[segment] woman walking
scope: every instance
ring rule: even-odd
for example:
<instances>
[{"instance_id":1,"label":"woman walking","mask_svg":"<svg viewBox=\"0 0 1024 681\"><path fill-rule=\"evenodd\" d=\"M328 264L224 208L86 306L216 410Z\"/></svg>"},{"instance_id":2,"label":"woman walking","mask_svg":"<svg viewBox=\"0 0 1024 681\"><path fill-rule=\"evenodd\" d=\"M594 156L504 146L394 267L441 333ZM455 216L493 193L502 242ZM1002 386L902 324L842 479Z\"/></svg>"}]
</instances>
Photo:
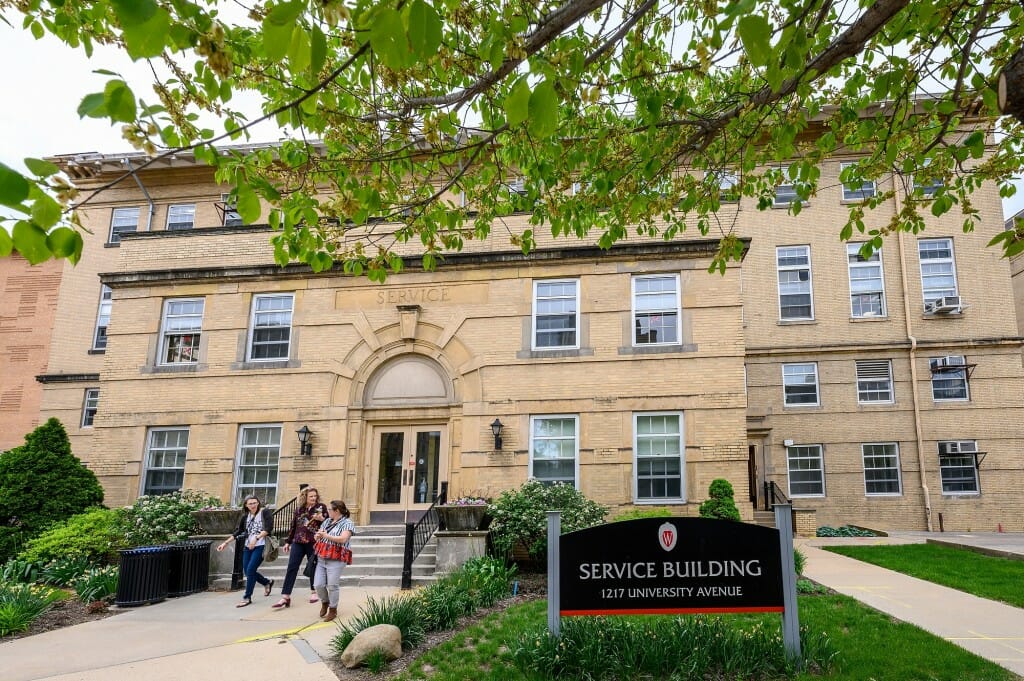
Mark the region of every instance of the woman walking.
<instances>
[{"instance_id":1,"label":"woman walking","mask_svg":"<svg viewBox=\"0 0 1024 681\"><path fill-rule=\"evenodd\" d=\"M320 617L325 621L331 621L336 618L340 592L340 578L343 567L351 562L351 552L349 548L349 541L355 529L354 524L349 518L350 513L343 501L332 500L329 505L329 518L315 534L317 561L314 584L321 602Z\"/></svg>"},{"instance_id":2,"label":"woman walking","mask_svg":"<svg viewBox=\"0 0 1024 681\"><path fill-rule=\"evenodd\" d=\"M290 531L282 546L283 551L290 556L281 592L281 599L271 607L277 609L290 607L291 595L303 558L308 562L316 560L314 549L315 542L314 535L328 515L327 506L320 501L317 488L308 487L299 492L298 507L294 513ZM310 603L314 603L318 600L313 585L313 575L310 579Z\"/></svg>"},{"instance_id":3,"label":"woman walking","mask_svg":"<svg viewBox=\"0 0 1024 681\"><path fill-rule=\"evenodd\" d=\"M256 582L264 586L264 595L269 596L275 583L262 575L257 571L264 558L264 546L273 524L273 516L271 511L263 506L260 500L254 495L248 495L244 501L244 512L234 533L217 547L217 551L223 551L228 544L241 537L245 538L245 547L243 551L242 565L245 576L245 591L242 599L235 607L244 607L250 605Z\"/></svg>"}]
</instances>

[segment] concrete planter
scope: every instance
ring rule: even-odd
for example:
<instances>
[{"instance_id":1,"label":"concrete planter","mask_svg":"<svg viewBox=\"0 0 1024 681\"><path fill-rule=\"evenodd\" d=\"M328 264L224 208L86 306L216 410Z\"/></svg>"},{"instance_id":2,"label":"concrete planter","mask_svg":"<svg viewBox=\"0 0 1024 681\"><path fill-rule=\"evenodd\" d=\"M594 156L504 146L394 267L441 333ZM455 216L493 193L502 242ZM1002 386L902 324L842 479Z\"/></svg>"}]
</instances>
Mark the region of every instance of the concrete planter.
<instances>
[{"instance_id":1,"label":"concrete planter","mask_svg":"<svg viewBox=\"0 0 1024 681\"><path fill-rule=\"evenodd\" d=\"M214 510L198 510L192 512L192 516L200 526L204 535L219 536L231 534L237 527L241 514L241 509L216 509Z\"/></svg>"},{"instance_id":2,"label":"concrete planter","mask_svg":"<svg viewBox=\"0 0 1024 681\"><path fill-rule=\"evenodd\" d=\"M439 515L448 531L473 531L482 529L489 507L485 505L443 505L436 508Z\"/></svg>"}]
</instances>

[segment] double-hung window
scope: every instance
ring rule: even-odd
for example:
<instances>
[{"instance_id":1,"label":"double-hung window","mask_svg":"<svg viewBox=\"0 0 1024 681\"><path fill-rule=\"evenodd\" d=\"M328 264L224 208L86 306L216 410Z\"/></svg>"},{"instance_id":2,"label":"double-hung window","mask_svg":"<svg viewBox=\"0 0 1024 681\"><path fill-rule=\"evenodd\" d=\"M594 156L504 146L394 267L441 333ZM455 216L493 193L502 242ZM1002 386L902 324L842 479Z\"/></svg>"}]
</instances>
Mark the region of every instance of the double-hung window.
<instances>
[{"instance_id":1,"label":"double-hung window","mask_svg":"<svg viewBox=\"0 0 1024 681\"><path fill-rule=\"evenodd\" d=\"M241 427L239 441L238 470L235 494L235 501L238 505L247 495L256 495L265 505L275 504L278 480L282 427L278 425L250 425Z\"/></svg>"},{"instance_id":2,"label":"double-hung window","mask_svg":"<svg viewBox=\"0 0 1024 681\"><path fill-rule=\"evenodd\" d=\"M675 344L680 342L680 310L679 279L678 275L657 275L653 276L637 276L632 279L633 295L634 345Z\"/></svg>"},{"instance_id":3,"label":"double-hung window","mask_svg":"<svg viewBox=\"0 0 1024 681\"><path fill-rule=\"evenodd\" d=\"M534 282L534 302L533 335L534 349L579 348L579 280L573 280L547 280Z\"/></svg>"},{"instance_id":4,"label":"double-hung window","mask_svg":"<svg viewBox=\"0 0 1024 681\"><path fill-rule=\"evenodd\" d=\"M814 318L812 295L810 252L810 246L791 246L776 248L780 312L780 320L810 320Z\"/></svg>"},{"instance_id":5,"label":"double-hung window","mask_svg":"<svg viewBox=\"0 0 1024 681\"><path fill-rule=\"evenodd\" d=\"M939 298L958 295L958 288L952 240L947 238L939 239L923 239L919 241L919 254L922 282L923 300L926 310L929 303Z\"/></svg>"},{"instance_id":6,"label":"double-hung window","mask_svg":"<svg viewBox=\"0 0 1024 681\"><path fill-rule=\"evenodd\" d=\"M899 458L899 449L897 443L871 443L862 445L862 452L865 486L865 493L869 496L896 496L901 494L901 482Z\"/></svg>"},{"instance_id":7,"label":"double-hung window","mask_svg":"<svg viewBox=\"0 0 1024 681\"><path fill-rule=\"evenodd\" d=\"M784 406L819 406L817 363L804 363L800 364L782 364L784 396Z\"/></svg>"},{"instance_id":8,"label":"double-hung window","mask_svg":"<svg viewBox=\"0 0 1024 681\"><path fill-rule=\"evenodd\" d=\"M635 501L684 501L684 455L682 414L678 412L665 413L634 413Z\"/></svg>"},{"instance_id":9,"label":"double-hung window","mask_svg":"<svg viewBox=\"0 0 1024 681\"><path fill-rule=\"evenodd\" d=\"M740 177L737 172L728 170L721 170L711 173L718 187L718 197L720 202L735 202L739 201L740 195Z\"/></svg>"},{"instance_id":10,"label":"double-hung window","mask_svg":"<svg viewBox=\"0 0 1024 681\"><path fill-rule=\"evenodd\" d=\"M793 203L799 200L798 194L793 184L780 184L775 187L775 191L773 199L773 207L780 208L784 208L788 207Z\"/></svg>"},{"instance_id":11,"label":"double-hung window","mask_svg":"<svg viewBox=\"0 0 1024 681\"><path fill-rule=\"evenodd\" d=\"M825 487L823 463L822 445L787 446L787 460L790 497L820 497L825 495Z\"/></svg>"},{"instance_id":12,"label":"double-hung window","mask_svg":"<svg viewBox=\"0 0 1024 681\"><path fill-rule=\"evenodd\" d=\"M150 429L145 461L146 465L144 480L143 494L148 495L168 494L182 489L190 429L186 428L154 428Z\"/></svg>"},{"instance_id":13,"label":"double-hung window","mask_svg":"<svg viewBox=\"0 0 1024 681\"><path fill-rule=\"evenodd\" d=\"M846 183L842 184L843 198L844 201L860 201L874 197L876 192L876 186L874 180L862 180L858 182ZM839 164L841 169L840 174L848 168L858 165L852 161Z\"/></svg>"},{"instance_id":14,"label":"double-hung window","mask_svg":"<svg viewBox=\"0 0 1024 681\"><path fill-rule=\"evenodd\" d=\"M894 402L891 360L856 360L857 390L858 402L862 404L879 403L890 403Z\"/></svg>"},{"instance_id":15,"label":"double-hung window","mask_svg":"<svg viewBox=\"0 0 1024 681\"><path fill-rule=\"evenodd\" d=\"M160 354L159 364L184 364L197 362L204 311L204 299L174 299L165 301L161 329Z\"/></svg>"},{"instance_id":16,"label":"double-hung window","mask_svg":"<svg viewBox=\"0 0 1024 681\"><path fill-rule=\"evenodd\" d=\"M105 284L101 284L101 297L99 305L93 343L93 350L104 350L107 346L107 331L110 321L112 305L112 289Z\"/></svg>"},{"instance_id":17,"label":"double-hung window","mask_svg":"<svg viewBox=\"0 0 1024 681\"><path fill-rule=\"evenodd\" d=\"M948 356L944 357L931 358L929 363L932 376L933 401L964 401L969 400L968 369L964 356Z\"/></svg>"},{"instance_id":18,"label":"double-hung window","mask_svg":"<svg viewBox=\"0 0 1024 681\"><path fill-rule=\"evenodd\" d=\"M294 298L293 294L258 295L254 297L250 336L250 344L248 356L249 361L262 361L285 360L289 359L293 304Z\"/></svg>"},{"instance_id":19,"label":"double-hung window","mask_svg":"<svg viewBox=\"0 0 1024 681\"><path fill-rule=\"evenodd\" d=\"M881 254L877 249L867 258L862 257L860 251L862 244L852 243L846 245L851 299L851 314L854 318L877 317L886 317L885 295Z\"/></svg>"},{"instance_id":20,"label":"double-hung window","mask_svg":"<svg viewBox=\"0 0 1024 681\"><path fill-rule=\"evenodd\" d=\"M81 423L82 428L92 427L95 419L98 408L99 392L99 388L90 388L85 390Z\"/></svg>"},{"instance_id":21,"label":"double-hung window","mask_svg":"<svg viewBox=\"0 0 1024 681\"><path fill-rule=\"evenodd\" d=\"M119 243L121 239L121 234L136 232L138 228L138 224L140 213L140 207L123 207L113 209L112 216L109 243Z\"/></svg>"},{"instance_id":22,"label":"double-hung window","mask_svg":"<svg viewBox=\"0 0 1024 681\"><path fill-rule=\"evenodd\" d=\"M980 490L977 472L977 458L978 450L976 441L946 441L938 443L940 474L943 494L977 494Z\"/></svg>"},{"instance_id":23,"label":"double-hung window","mask_svg":"<svg viewBox=\"0 0 1024 681\"><path fill-rule=\"evenodd\" d=\"M196 208L195 204L175 204L168 207L167 221L166 230L176 230L193 229L195 222L195 212Z\"/></svg>"},{"instance_id":24,"label":"double-hung window","mask_svg":"<svg viewBox=\"0 0 1024 681\"><path fill-rule=\"evenodd\" d=\"M577 415L556 415L552 416L532 416L530 423L530 476L544 483L565 483L576 486L577 479L579 419Z\"/></svg>"}]
</instances>

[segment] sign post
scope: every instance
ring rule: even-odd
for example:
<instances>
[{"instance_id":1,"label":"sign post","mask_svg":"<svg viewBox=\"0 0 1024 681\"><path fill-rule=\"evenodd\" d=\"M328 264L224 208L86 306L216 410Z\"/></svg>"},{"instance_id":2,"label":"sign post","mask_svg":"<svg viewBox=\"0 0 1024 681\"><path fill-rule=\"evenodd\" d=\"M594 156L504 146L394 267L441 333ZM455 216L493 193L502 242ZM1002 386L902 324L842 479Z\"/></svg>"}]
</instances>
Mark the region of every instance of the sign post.
<instances>
[{"instance_id":1,"label":"sign post","mask_svg":"<svg viewBox=\"0 0 1024 681\"><path fill-rule=\"evenodd\" d=\"M775 504L774 508L776 529L778 528L782 570L784 608L782 615L782 624L783 640L787 657L799 663L801 652L797 603L796 578L794 561L793 540L792 504Z\"/></svg>"},{"instance_id":2,"label":"sign post","mask_svg":"<svg viewBox=\"0 0 1024 681\"><path fill-rule=\"evenodd\" d=\"M560 542L560 511L547 511L548 528L547 533L547 546L548 560L547 567L548 577L547 581L548 599L548 628L552 635L556 637L560 636L560 552L559 548Z\"/></svg>"}]
</instances>

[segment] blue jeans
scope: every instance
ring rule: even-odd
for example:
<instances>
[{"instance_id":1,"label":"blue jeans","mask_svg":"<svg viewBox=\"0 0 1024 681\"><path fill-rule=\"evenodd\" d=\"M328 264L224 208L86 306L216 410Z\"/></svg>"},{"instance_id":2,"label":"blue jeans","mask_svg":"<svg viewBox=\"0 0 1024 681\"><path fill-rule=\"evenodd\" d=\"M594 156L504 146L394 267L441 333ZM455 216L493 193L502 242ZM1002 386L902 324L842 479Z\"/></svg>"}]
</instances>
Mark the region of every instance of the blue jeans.
<instances>
[{"instance_id":1,"label":"blue jeans","mask_svg":"<svg viewBox=\"0 0 1024 681\"><path fill-rule=\"evenodd\" d=\"M294 543L290 546L288 566L281 591L281 596L289 596L292 592L295 581L296 581L303 558L308 560L313 560L315 543L311 542L309 543ZM313 580L310 578L310 588L313 589Z\"/></svg>"},{"instance_id":2,"label":"blue jeans","mask_svg":"<svg viewBox=\"0 0 1024 681\"><path fill-rule=\"evenodd\" d=\"M262 585L266 585L271 582L257 571L264 558L264 546L260 545L251 550L246 543L243 550L243 560L242 565L245 576L245 591L243 596L243 600L250 600L252 596L256 582Z\"/></svg>"}]
</instances>

